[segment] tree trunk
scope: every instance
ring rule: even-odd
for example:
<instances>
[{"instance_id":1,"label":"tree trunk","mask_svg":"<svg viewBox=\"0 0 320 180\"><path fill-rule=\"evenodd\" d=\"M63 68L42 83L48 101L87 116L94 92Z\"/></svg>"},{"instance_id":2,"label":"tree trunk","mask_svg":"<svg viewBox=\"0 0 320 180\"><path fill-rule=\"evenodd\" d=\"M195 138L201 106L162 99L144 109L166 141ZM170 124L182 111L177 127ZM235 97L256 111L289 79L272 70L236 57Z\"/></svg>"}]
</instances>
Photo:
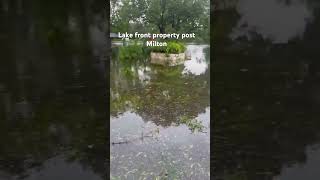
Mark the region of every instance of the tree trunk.
<instances>
[{"instance_id":1,"label":"tree trunk","mask_svg":"<svg viewBox=\"0 0 320 180\"><path fill-rule=\"evenodd\" d=\"M159 27L159 30L161 34L165 34L165 27L162 25L157 26Z\"/></svg>"}]
</instances>

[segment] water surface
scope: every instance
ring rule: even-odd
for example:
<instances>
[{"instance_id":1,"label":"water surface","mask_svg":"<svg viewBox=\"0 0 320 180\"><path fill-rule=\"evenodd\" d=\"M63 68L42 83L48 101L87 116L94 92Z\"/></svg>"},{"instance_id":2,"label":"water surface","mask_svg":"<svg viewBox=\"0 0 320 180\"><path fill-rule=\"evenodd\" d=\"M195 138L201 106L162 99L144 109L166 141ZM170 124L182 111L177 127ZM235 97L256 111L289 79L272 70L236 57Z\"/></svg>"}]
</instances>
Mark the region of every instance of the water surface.
<instances>
[{"instance_id":1,"label":"water surface","mask_svg":"<svg viewBox=\"0 0 320 180\"><path fill-rule=\"evenodd\" d=\"M202 45L190 45L186 48L191 52L192 59L179 66L171 67L156 66L145 63L122 64L116 57L112 60L111 71L111 136L110 140L111 144L111 179L136 179L140 178L153 179L157 178L178 179L209 179L210 175L210 150L209 146L210 140L210 102L209 98L210 78L208 46Z\"/></svg>"},{"instance_id":2,"label":"water surface","mask_svg":"<svg viewBox=\"0 0 320 180\"><path fill-rule=\"evenodd\" d=\"M320 65L318 60L320 56L318 46L320 38L319 34L320 26L320 7L317 1L310 0L302 1L261 0L255 1L246 0L242 1L232 1L229 6L221 7L213 12L216 17L215 26L217 35L214 44L214 56L213 71L214 78L214 113L213 150L213 175L215 179L226 179L265 180L319 179L319 174L315 172L320 164L319 157L319 132L320 128L318 111L320 103L319 87L319 80Z\"/></svg>"},{"instance_id":3,"label":"water surface","mask_svg":"<svg viewBox=\"0 0 320 180\"><path fill-rule=\"evenodd\" d=\"M25 180L44 179L85 179L100 180L105 179L107 157L107 137L106 133L107 113L107 101L106 97L107 91L106 64L106 40L105 35L106 27L104 1L93 0L89 2L68 0L64 1L12 0L1 0L0 5L0 103L0 180L7 180L21 179Z\"/></svg>"}]
</instances>

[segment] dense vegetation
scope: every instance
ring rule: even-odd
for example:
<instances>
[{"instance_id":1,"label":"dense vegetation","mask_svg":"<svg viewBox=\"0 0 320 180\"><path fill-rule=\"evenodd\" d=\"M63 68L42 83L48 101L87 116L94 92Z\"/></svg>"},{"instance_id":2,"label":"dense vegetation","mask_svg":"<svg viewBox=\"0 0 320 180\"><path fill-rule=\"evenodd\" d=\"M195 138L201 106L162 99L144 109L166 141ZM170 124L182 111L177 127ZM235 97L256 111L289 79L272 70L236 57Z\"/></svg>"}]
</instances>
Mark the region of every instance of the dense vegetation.
<instances>
[{"instance_id":1,"label":"dense vegetation","mask_svg":"<svg viewBox=\"0 0 320 180\"><path fill-rule=\"evenodd\" d=\"M209 42L209 0L196 0L192 1L178 0L111 0L111 32L128 32L133 33L137 31L141 33L151 32L152 33L189 33L194 32L196 35L196 41L202 41Z\"/></svg>"},{"instance_id":2,"label":"dense vegetation","mask_svg":"<svg viewBox=\"0 0 320 180\"><path fill-rule=\"evenodd\" d=\"M148 59L148 55L152 52L159 52L169 54L173 54L184 53L186 49L186 47L183 43L179 42L175 42L171 41L173 42L167 42L167 46L161 46L147 47L142 45L135 42L133 44L126 46L121 46L119 49L119 60L126 64L132 64L138 61L144 61Z\"/></svg>"},{"instance_id":3,"label":"dense vegetation","mask_svg":"<svg viewBox=\"0 0 320 180\"><path fill-rule=\"evenodd\" d=\"M158 52L170 54L176 54L185 52L186 48L186 47L183 43L179 42L167 42L167 46L155 46L151 48L151 51L154 52Z\"/></svg>"},{"instance_id":4,"label":"dense vegetation","mask_svg":"<svg viewBox=\"0 0 320 180\"><path fill-rule=\"evenodd\" d=\"M143 46L135 43L135 44L127 46L124 46L120 47L119 52L119 56L120 60L138 60L144 57Z\"/></svg>"}]
</instances>

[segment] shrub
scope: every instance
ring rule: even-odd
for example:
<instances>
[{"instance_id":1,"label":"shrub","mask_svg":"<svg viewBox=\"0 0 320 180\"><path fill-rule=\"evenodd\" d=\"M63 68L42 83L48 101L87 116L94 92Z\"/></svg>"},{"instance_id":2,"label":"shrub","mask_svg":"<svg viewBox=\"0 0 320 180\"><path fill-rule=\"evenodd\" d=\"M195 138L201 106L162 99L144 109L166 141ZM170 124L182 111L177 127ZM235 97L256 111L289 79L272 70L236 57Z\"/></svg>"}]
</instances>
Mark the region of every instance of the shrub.
<instances>
[{"instance_id":1,"label":"shrub","mask_svg":"<svg viewBox=\"0 0 320 180\"><path fill-rule=\"evenodd\" d=\"M142 46L137 44L134 44L132 45L120 47L119 52L119 56L120 60L134 60L143 58L143 51Z\"/></svg>"},{"instance_id":2,"label":"shrub","mask_svg":"<svg viewBox=\"0 0 320 180\"><path fill-rule=\"evenodd\" d=\"M152 47L151 51L153 52L157 52L171 54L176 54L183 53L186 49L185 45L183 43L179 42L178 42L170 41L172 42L167 42L167 46L158 46Z\"/></svg>"}]
</instances>

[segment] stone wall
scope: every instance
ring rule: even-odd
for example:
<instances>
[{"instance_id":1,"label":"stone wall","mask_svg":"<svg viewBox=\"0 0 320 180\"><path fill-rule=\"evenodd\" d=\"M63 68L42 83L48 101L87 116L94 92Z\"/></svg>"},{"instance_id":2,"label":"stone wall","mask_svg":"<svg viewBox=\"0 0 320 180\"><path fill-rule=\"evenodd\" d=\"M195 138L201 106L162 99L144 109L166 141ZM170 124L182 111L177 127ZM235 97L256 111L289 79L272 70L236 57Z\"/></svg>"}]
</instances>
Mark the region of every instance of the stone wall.
<instances>
[{"instance_id":1,"label":"stone wall","mask_svg":"<svg viewBox=\"0 0 320 180\"><path fill-rule=\"evenodd\" d=\"M160 53L151 52L151 63L153 64L157 64L164 65L173 66L181 64L185 61L185 53L176 54L172 54Z\"/></svg>"}]
</instances>

